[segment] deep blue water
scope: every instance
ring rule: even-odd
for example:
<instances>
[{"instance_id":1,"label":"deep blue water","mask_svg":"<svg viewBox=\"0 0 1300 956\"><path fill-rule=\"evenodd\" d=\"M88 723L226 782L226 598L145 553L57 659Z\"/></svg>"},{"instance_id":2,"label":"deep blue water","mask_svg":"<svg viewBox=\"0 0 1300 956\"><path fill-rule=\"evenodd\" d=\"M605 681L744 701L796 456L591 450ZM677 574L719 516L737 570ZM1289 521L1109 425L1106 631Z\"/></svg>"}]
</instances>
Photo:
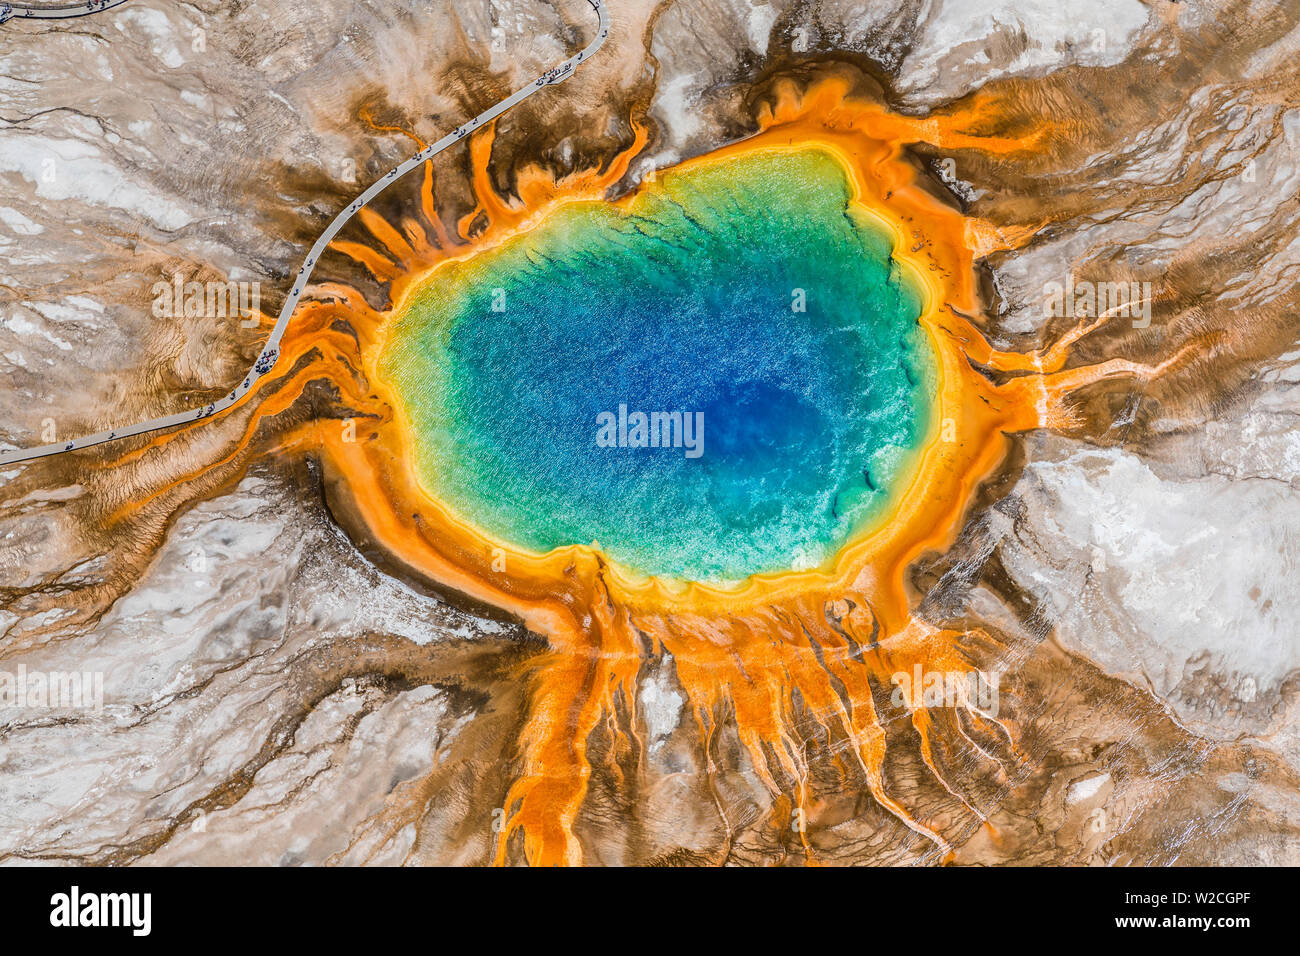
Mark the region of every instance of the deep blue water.
<instances>
[{"instance_id":1,"label":"deep blue water","mask_svg":"<svg viewBox=\"0 0 1300 956\"><path fill-rule=\"evenodd\" d=\"M418 439L418 473L429 492L490 536L536 551L596 540L613 561L646 574L714 581L820 563L834 554L896 491L927 428L935 375L930 347L916 321L921 302L890 259L889 240L876 223L850 204L846 173L830 153L810 148L794 153L763 152L662 177L629 213L604 203L564 206L538 228L495 249L436 271L399 318L380 365L399 393ZM600 424L622 404L628 411L702 413L703 441L697 458L685 448L602 447Z\"/></svg>"}]
</instances>

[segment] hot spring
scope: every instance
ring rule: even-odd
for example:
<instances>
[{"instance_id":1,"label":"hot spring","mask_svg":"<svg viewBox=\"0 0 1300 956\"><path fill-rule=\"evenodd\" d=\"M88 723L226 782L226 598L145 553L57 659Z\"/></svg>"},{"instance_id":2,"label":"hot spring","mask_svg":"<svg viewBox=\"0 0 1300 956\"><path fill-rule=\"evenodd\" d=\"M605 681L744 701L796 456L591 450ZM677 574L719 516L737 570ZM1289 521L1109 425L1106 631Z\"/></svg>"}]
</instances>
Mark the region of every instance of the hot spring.
<instances>
[{"instance_id":1,"label":"hot spring","mask_svg":"<svg viewBox=\"0 0 1300 956\"><path fill-rule=\"evenodd\" d=\"M833 153L814 147L764 150L668 172L621 204L584 200L562 204L537 225L489 249L436 266L401 302L378 365L401 405L421 485L455 517L508 547L542 553L570 545L592 545L630 574L711 583L824 565L903 493L930 428L936 389L936 358L921 325L922 293L892 257L894 234L854 199L849 173Z\"/></svg>"}]
</instances>

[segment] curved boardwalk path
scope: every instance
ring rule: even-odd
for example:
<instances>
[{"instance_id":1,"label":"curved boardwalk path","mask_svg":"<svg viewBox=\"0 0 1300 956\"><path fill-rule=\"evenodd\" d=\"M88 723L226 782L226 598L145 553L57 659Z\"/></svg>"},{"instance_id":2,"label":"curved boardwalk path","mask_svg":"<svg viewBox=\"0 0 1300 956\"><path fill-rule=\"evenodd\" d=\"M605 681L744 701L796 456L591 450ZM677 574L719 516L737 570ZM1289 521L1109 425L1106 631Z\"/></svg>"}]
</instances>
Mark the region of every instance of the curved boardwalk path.
<instances>
[{"instance_id":1,"label":"curved boardwalk path","mask_svg":"<svg viewBox=\"0 0 1300 956\"><path fill-rule=\"evenodd\" d=\"M83 0L83 2L63 5L38 7L6 2L0 3L0 23L13 19L68 19L102 12L123 4L127 0Z\"/></svg>"},{"instance_id":2,"label":"curved boardwalk path","mask_svg":"<svg viewBox=\"0 0 1300 956\"><path fill-rule=\"evenodd\" d=\"M262 352L244 379L227 395L205 406L70 440L31 448L0 450L0 465L41 458L207 418L230 408L252 389L256 380L270 371L278 357L278 346L295 310L307 282L326 247L358 212L396 180L545 87L565 80L584 62L600 49L608 36L609 19L604 0L588 0L598 18L596 37L584 49L397 166L368 188L333 219L308 252ZM97 9L106 9L126 0L117 0ZM82 3L81 14L69 13L65 16L82 15L89 12Z\"/></svg>"}]
</instances>

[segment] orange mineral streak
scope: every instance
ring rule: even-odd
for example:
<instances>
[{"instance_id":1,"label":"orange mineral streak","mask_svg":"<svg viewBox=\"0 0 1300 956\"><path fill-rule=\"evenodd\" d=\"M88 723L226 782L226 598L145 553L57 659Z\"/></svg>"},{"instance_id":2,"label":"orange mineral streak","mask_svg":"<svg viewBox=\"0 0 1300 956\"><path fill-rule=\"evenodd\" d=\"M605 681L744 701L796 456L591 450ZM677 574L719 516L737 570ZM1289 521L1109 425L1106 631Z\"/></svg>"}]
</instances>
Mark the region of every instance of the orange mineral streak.
<instances>
[{"instance_id":1,"label":"orange mineral streak","mask_svg":"<svg viewBox=\"0 0 1300 956\"><path fill-rule=\"evenodd\" d=\"M380 123L375 120L368 106L362 106L358 113L358 118L373 130L377 132L395 132L407 137L421 149L425 148L427 144L422 138L404 127Z\"/></svg>"},{"instance_id":2,"label":"orange mineral streak","mask_svg":"<svg viewBox=\"0 0 1300 956\"><path fill-rule=\"evenodd\" d=\"M827 567L759 576L731 588L644 578L609 563L599 551L581 544L538 555L489 538L451 515L421 487L402 405L377 370L385 338L411 292L447 262L471 257L535 227L566 202L602 202L647 141L644 128L608 167L557 178L538 166L518 169L512 198L498 193L489 174L493 132L485 129L471 139L472 182L479 204L455 225L456 241L435 214L432 166L427 166L419 205L432 230L433 242L409 241L375 214L361 217L385 254L356 241L333 245L391 283L391 309L376 311L355 291L336 285L315 286L315 294L332 300L304 306L311 320L294 324L283 342L294 382L274 396L296 395L306 374L333 381L353 415L350 424L326 421L293 432L293 447L314 448L370 536L399 564L471 599L502 609L548 640L548 650L529 664L529 712L518 742L518 774L504 801L507 818L497 837L496 862L523 856L532 864L578 864L583 856L575 833L594 768L588 747L597 737L621 752L637 753L636 681L647 656L670 653L711 773L719 727L731 721L747 751L754 776L771 792L769 823L810 861L813 851L802 824L820 801L808 765L821 758L916 835L938 861L952 850L940 827L916 819L902 794L891 794L885 762L891 676L899 673L971 671L973 663L959 648L963 634L939 630L914 617L905 571L921 553L951 544L977 487L1006 459L1010 432L1069 423L1069 392L1106 375L1152 376L1162 370L1116 360L1100 367L1064 370L1071 343L1092 327L1076 328L1055 346L1027 355L995 351L980 334L975 262L991 248L1019 245L1037 228L1001 229L970 219L922 187L902 151L914 142L1012 157L1041 147L1049 126L1010 136L982 132L1001 128L988 100L926 119L907 118L849 96L847 85L829 80L804 91L782 86L760 112L758 134L684 164L718 163L754 150L822 147L837 156L851 176L858 204L894 234L895 258L925 294L920 322L933 343L939 373L932 432L917 455L910 485L898 490L892 511L856 536ZM954 708L905 707L918 752L958 808L982 826L983 815L946 776L938 741L996 763L990 748L1015 755L1009 728L965 698ZM821 757L804 734L810 719L821 731ZM600 765L616 781L619 768ZM972 361L995 373L991 382ZM626 210L635 193L615 203Z\"/></svg>"}]
</instances>

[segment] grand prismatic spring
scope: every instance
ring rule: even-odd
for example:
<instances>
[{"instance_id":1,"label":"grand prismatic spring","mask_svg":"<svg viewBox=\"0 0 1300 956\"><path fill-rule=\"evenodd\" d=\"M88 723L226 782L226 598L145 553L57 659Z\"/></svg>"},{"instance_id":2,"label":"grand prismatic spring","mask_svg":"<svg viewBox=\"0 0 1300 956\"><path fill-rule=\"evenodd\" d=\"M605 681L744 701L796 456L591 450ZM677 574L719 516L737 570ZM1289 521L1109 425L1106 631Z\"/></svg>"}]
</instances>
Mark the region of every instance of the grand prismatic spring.
<instances>
[{"instance_id":1,"label":"grand prismatic spring","mask_svg":"<svg viewBox=\"0 0 1300 956\"><path fill-rule=\"evenodd\" d=\"M392 287L390 310L379 313L346 287L324 288L337 302L312 305L286 346L299 385L326 373L356 413L342 430L311 423L301 436L320 450L360 531L400 566L469 601L507 613L546 638L549 650L527 669L529 712L495 850L497 860L580 863L579 821L593 772L616 773L637 747L635 683L644 660L670 658L708 749L718 720L728 719L783 816L793 819L821 796L794 727L813 722L841 782L861 789L943 856L949 843L885 787L886 736L877 696L889 697L893 675L970 670L969 634L940 631L913 617L904 568L921 552L950 540L977 485L1004 459L1008 432L1070 422L1069 391L1107 376L1152 376L1161 370L1119 360L1064 371L1070 343L1096 323L1082 322L1051 348L1028 354L993 351L970 322L979 310L971 256L1007 240L916 186L917 171L900 158L903 144L918 140L1011 153L1033 143L968 134L974 115L921 124L849 97L845 85L829 80L810 92L787 87L760 116L761 133L681 165L613 202L605 195L640 149L640 138L609 167L555 181L539 168L519 171L516 200L501 197L490 182L491 130L472 141L478 207L459 220L455 242L435 216L432 177L422 191L428 230L406 221L404 234L372 213L365 219L379 245L337 244ZM978 824L982 814L944 780L939 751L960 742L1014 767L1014 733L962 687L958 709L931 714L918 694L902 701L925 765ZM684 441L661 447L627 447L634 412L683 412ZM688 416L701 412L700 447L691 455ZM275 408L297 392L280 389Z\"/></svg>"},{"instance_id":2,"label":"grand prismatic spring","mask_svg":"<svg viewBox=\"0 0 1300 956\"><path fill-rule=\"evenodd\" d=\"M532 230L476 258L443 266L407 296L378 367L400 397L423 486L459 518L500 540L537 553L597 541L602 553L628 572L695 581L722 581L828 562L905 481L929 422L935 380L930 347L918 325L919 293L891 261L891 235L851 202L847 175L830 153L757 153L667 176L623 209L599 201L564 206ZM662 410L659 419L638 420L638 409Z\"/></svg>"},{"instance_id":3,"label":"grand prismatic spring","mask_svg":"<svg viewBox=\"0 0 1300 956\"><path fill-rule=\"evenodd\" d=\"M123 2L0 19L0 367L0 862L66 864L449 865L1196 865L1300 861L1297 743L1300 335L1300 11L1292 4L1102 0L1090 5L614 0ZM53 706L66 675L90 675L91 700ZM51 675L43 697L14 702L21 675Z\"/></svg>"}]
</instances>

